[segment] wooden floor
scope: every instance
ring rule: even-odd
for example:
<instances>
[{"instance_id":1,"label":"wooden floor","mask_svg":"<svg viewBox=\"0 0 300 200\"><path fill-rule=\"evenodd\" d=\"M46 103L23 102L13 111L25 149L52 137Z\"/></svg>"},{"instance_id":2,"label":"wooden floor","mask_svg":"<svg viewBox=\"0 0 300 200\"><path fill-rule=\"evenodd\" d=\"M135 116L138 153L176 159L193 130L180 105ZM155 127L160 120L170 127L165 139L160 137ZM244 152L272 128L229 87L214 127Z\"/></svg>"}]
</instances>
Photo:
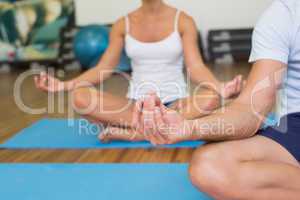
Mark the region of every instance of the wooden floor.
<instances>
[{"instance_id":1,"label":"wooden floor","mask_svg":"<svg viewBox=\"0 0 300 200\"><path fill-rule=\"evenodd\" d=\"M29 163L112 163L150 163L189 162L194 149L153 149L149 150L137 149L132 150L127 149L117 150L92 150L0 150L0 163L18 163L22 162ZM30 125L41 118L50 117L63 118L67 116L68 102L58 103L61 98L56 97L55 110L54 114L32 115L25 113L18 108L15 102L13 93L15 81L22 72L14 72L10 74L0 74L0 144L24 128ZM22 99L24 99L25 104L34 108L47 107L47 95L35 89L32 78L27 78L22 85ZM247 64L240 64L233 66L212 66L211 68L214 73L219 79L224 81L229 80L237 74L243 74L246 78L251 67ZM128 83L119 76L115 75L109 80L105 82L105 89L117 94L125 95ZM78 75L78 73L68 73L67 78ZM64 106L63 112L59 112L58 105Z\"/></svg>"}]
</instances>

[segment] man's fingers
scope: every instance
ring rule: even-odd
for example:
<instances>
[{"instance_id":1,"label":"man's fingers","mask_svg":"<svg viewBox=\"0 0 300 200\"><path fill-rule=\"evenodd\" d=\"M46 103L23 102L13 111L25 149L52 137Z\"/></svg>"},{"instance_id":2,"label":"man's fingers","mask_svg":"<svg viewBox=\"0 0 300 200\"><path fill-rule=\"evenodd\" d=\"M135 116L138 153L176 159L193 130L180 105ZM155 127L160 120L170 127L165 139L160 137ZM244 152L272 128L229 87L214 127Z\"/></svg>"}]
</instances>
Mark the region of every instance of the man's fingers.
<instances>
[{"instance_id":1,"label":"man's fingers","mask_svg":"<svg viewBox=\"0 0 300 200\"><path fill-rule=\"evenodd\" d=\"M164 143L162 144L166 144L167 142L166 128L167 126L164 121L161 112L160 108L157 107L155 110L155 118L156 130L157 130L156 134L159 139Z\"/></svg>"},{"instance_id":2,"label":"man's fingers","mask_svg":"<svg viewBox=\"0 0 300 200\"><path fill-rule=\"evenodd\" d=\"M146 137L148 137L148 141L154 146L157 146L158 144L158 142L154 136L154 135L151 134Z\"/></svg>"},{"instance_id":3,"label":"man's fingers","mask_svg":"<svg viewBox=\"0 0 300 200\"><path fill-rule=\"evenodd\" d=\"M161 130L165 125L165 123L164 123L160 108L156 107L155 111L155 115L154 116L156 125L158 128L158 130Z\"/></svg>"},{"instance_id":4,"label":"man's fingers","mask_svg":"<svg viewBox=\"0 0 300 200\"><path fill-rule=\"evenodd\" d=\"M153 144L155 146L160 145L164 145L168 143L161 135L157 134L150 134L149 133L148 138L152 145Z\"/></svg>"}]
</instances>

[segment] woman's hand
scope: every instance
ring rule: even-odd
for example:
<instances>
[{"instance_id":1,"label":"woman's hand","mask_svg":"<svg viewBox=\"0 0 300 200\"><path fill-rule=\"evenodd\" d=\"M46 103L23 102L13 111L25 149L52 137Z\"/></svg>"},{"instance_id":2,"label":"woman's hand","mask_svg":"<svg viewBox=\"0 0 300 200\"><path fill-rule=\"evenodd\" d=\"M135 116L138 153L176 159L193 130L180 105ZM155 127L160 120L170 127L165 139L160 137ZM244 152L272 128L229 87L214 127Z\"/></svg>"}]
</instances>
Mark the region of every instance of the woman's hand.
<instances>
[{"instance_id":1,"label":"woman's hand","mask_svg":"<svg viewBox=\"0 0 300 200\"><path fill-rule=\"evenodd\" d=\"M232 80L223 84L224 85L221 92L221 96L225 99L228 99L236 96L240 94L243 88L244 83L243 78L241 75L238 75Z\"/></svg>"},{"instance_id":2,"label":"woman's hand","mask_svg":"<svg viewBox=\"0 0 300 200\"><path fill-rule=\"evenodd\" d=\"M173 110L169 109L162 104L159 99L155 94L150 94L149 97L142 101L138 101L134 113L134 118L133 122L138 129L145 134L146 139L150 141L154 145L164 145L177 143L182 141L191 140L193 139L190 133L192 132L187 125L188 125L187 121L177 112Z\"/></svg>"},{"instance_id":3,"label":"woman's hand","mask_svg":"<svg viewBox=\"0 0 300 200\"><path fill-rule=\"evenodd\" d=\"M50 75L45 73L46 72L41 72L39 75L34 77L35 84L37 88L47 92L55 92L66 91L71 89L71 84L61 81L58 79Z\"/></svg>"}]
</instances>

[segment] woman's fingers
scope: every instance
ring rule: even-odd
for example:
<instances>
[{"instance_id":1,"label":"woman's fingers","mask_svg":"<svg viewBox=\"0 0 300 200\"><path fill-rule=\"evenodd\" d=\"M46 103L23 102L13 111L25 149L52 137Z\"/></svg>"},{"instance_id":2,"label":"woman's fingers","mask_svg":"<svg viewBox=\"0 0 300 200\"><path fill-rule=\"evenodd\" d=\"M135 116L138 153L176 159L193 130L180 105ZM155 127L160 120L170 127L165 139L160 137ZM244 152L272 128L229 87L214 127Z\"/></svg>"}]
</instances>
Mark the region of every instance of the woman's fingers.
<instances>
[{"instance_id":1,"label":"woman's fingers","mask_svg":"<svg viewBox=\"0 0 300 200\"><path fill-rule=\"evenodd\" d=\"M157 146L158 144L158 143L155 137L153 136L155 135L150 134L148 136L147 134L147 139L153 146Z\"/></svg>"},{"instance_id":2,"label":"woman's fingers","mask_svg":"<svg viewBox=\"0 0 300 200\"><path fill-rule=\"evenodd\" d=\"M152 144L159 145L163 145L167 143L166 139L163 136L160 132L159 128L160 128L158 124L157 125L156 120L154 120L153 132L149 134L149 137ZM156 112L160 112L158 106L156 109L155 107L154 119L156 119Z\"/></svg>"},{"instance_id":3,"label":"woman's fingers","mask_svg":"<svg viewBox=\"0 0 300 200\"><path fill-rule=\"evenodd\" d=\"M155 103L155 99L150 95L149 97L144 100L143 106L143 110L144 126L147 131L151 131L152 128L153 130L154 120L154 115Z\"/></svg>"},{"instance_id":4,"label":"woman's fingers","mask_svg":"<svg viewBox=\"0 0 300 200\"><path fill-rule=\"evenodd\" d=\"M238 82L238 92L240 93L243 88L243 76L241 75L239 75Z\"/></svg>"},{"instance_id":5,"label":"woman's fingers","mask_svg":"<svg viewBox=\"0 0 300 200\"><path fill-rule=\"evenodd\" d=\"M142 127L143 122L141 121L142 119L142 113L143 101L141 100L137 100L139 101L136 101L133 112L132 125L135 129L139 130L141 126Z\"/></svg>"},{"instance_id":6,"label":"woman's fingers","mask_svg":"<svg viewBox=\"0 0 300 200\"><path fill-rule=\"evenodd\" d=\"M135 106L133 123L137 123L135 122L137 121L141 122L137 124L143 124L145 138L150 141L153 145L161 145L168 144L168 142L167 138L164 134L166 125L163 119L163 112L167 112L167 108L163 105L157 95L153 93L150 93L147 98L145 98L141 106L140 102L138 102Z\"/></svg>"},{"instance_id":7,"label":"woman's fingers","mask_svg":"<svg viewBox=\"0 0 300 200\"><path fill-rule=\"evenodd\" d=\"M38 76L34 76L34 80L36 88L40 89L38 88L40 88L39 77Z\"/></svg>"},{"instance_id":8,"label":"woman's fingers","mask_svg":"<svg viewBox=\"0 0 300 200\"><path fill-rule=\"evenodd\" d=\"M142 115L143 127L143 131L146 139L151 141L153 144L153 140L154 140L152 135L155 130L154 125L154 115L153 111L150 110L145 108L146 106L145 107L146 102L144 102L143 107Z\"/></svg>"},{"instance_id":9,"label":"woman's fingers","mask_svg":"<svg viewBox=\"0 0 300 200\"><path fill-rule=\"evenodd\" d=\"M139 117L139 111L140 113L138 105L140 104L139 100L135 102L133 110L132 119L132 127L137 128L137 126L139 122L138 117L139 119L138 115Z\"/></svg>"},{"instance_id":10,"label":"woman's fingers","mask_svg":"<svg viewBox=\"0 0 300 200\"><path fill-rule=\"evenodd\" d=\"M160 106L160 110L163 116L164 115L168 112L168 109L169 111L168 106L167 108L164 104L160 104L159 108Z\"/></svg>"},{"instance_id":11,"label":"woman's fingers","mask_svg":"<svg viewBox=\"0 0 300 200\"><path fill-rule=\"evenodd\" d=\"M240 91L242 87L243 77L242 75L239 75L236 77L237 81L237 91L239 92Z\"/></svg>"},{"instance_id":12,"label":"woman's fingers","mask_svg":"<svg viewBox=\"0 0 300 200\"><path fill-rule=\"evenodd\" d=\"M238 81L239 83L238 77L234 79L233 86L232 85L233 89L233 95L232 93L233 96L236 95L238 87Z\"/></svg>"},{"instance_id":13,"label":"woman's fingers","mask_svg":"<svg viewBox=\"0 0 300 200\"><path fill-rule=\"evenodd\" d=\"M239 92L238 87L239 89L240 79L242 77L238 76L235 78L235 87L233 88L235 88L234 92L235 94Z\"/></svg>"},{"instance_id":14,"label":"woman's fingers","mask_svg":"<svg viewBox=\"0 0 300 200\"><path fill-rule=\"evenodd\" d=\"M155 106L158 106L159 107L162 103L160 99L155 92L154 94L153 92L152 96L155 100Z\"/></svg>"},{"instance_id":15,"label":"woman's fingers","mask_svg":"<svg viewBox=\"0 0 300 200\"><path fill-rule=\"evenodd\" d=\"M44 72L41 72L39 75L34 77L34 81L37 88L42 90L47 91L53 92L62 90L64 89L63 86L60 81Z\"/></svg>"},{"instance_id":16,"label":"woman's fingers","mask_svg":"<svg viewBox=\"0 0 300 200\"><path fill-rule=\"evenodd\" d=\"M47 77L45 72L41 72L39 78L39 84L42 89L45 89L47 84L46 80L47 82Z\"/></svg>"},{"instance_id":17,"label":"woman's fingers","mask_svg":"<svg viewBox=\"0 0 300 200\"><path fill-rule=\"evenodd\" d=\"M143 109L146 110L150 111L154 111L156 99L157 98L153 95L147 95L149 96L144 99Z\"/></svg>"},{"instance_id":18,"label":"woman's fingers","mask_svg":"<svg viewBox=\"0 0 300 200\"><path fill-rule=\"evenodd\" d=\"M46 89L44 82L46 81L44 81L42 76L40 74L39 76L35 76L34 79L35 84L37 88L43 90L47 90L47 87Z\"/></svg>"},{"instance_id":19,"label":"woman's fingers","mask_svg":"<svg viewBox=\"0 0 300 200\"><path fill-rule=\"evenodd\" d=\"M157 100L156 95L151 95L150 93L149 97L144 100L143 108L143 112L144 128L145 135L150 142L154 145L159 145L164 144L164 140L163 139L158 132L157 126L155 122L155 113L156 103L160 102L160 100Z\"/></svg>"},{"instance_id":20,"label":"woman's fingers","mask_svg":"<svg viewBox=\"0 0 300 200\"><path fill-rule=\"evenodd\" d=\"M240 79L238 75L237 77L236 77L232 80L224 84L224 86L221 92L221 96L226 99L236 95L239 93L238 88L239 83L239 79Z\"/></svg>"}]
</instances>

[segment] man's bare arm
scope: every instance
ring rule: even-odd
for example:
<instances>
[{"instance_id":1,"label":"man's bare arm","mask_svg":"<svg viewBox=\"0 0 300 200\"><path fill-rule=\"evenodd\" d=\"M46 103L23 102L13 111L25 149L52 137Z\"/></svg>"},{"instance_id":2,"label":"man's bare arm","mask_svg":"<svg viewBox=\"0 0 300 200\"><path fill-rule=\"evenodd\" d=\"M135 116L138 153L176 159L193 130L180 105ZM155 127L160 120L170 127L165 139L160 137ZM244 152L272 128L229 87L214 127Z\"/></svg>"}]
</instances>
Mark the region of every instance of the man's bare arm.
<instances>
[{"instance_id":1,"label":"man's bare arm","mask_svg":"<svg viewBox=\"0 0 300 200\"><path fill-rule=\"evenodd\" d=\"M262 60L255 63L249 77L246 87L238 99L237 99L228 106L220 110L215 114L196 120L188 121L188 128L192 131L194 139L199 139L209 141L218 141L239 139L251 137L255 134L262 124L266 116L272 109L274 105L278 88L281 86L283 75L287 66L281 62L270 60Z\"/></svg>"}]
</instances>

